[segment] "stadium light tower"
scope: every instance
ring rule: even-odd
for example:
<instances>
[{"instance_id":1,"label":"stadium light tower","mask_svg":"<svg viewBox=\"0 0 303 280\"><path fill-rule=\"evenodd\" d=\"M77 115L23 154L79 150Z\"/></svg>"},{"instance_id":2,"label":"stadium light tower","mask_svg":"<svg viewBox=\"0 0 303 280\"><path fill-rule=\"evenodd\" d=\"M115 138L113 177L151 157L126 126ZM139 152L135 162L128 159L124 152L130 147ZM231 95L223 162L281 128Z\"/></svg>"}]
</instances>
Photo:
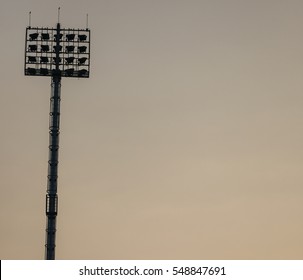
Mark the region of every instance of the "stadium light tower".
<instances>
[{"instance_id":1,"label":"stadium light tower","mask_svg":"<svg viewBox=\"0 0 303 280\"><path fill-rule=\"evenodd\" d=\"M60 123L61 78L61 77L76 78L88 78L90 73L90 31L88 28L84 29L70 29L62 28L58 20L56 28L34 27L29 26L26 28L25 51L24 72L26 76L51 76L51 84L50 110L49 119L49 150L48 173L48 180L46 198L46 213L47 219L46 232L45 259L50 260L55 260L55 254L56 219L58 211L58 200L57 189L58 167L59 137Z\"/></svg>"}]
</instances>

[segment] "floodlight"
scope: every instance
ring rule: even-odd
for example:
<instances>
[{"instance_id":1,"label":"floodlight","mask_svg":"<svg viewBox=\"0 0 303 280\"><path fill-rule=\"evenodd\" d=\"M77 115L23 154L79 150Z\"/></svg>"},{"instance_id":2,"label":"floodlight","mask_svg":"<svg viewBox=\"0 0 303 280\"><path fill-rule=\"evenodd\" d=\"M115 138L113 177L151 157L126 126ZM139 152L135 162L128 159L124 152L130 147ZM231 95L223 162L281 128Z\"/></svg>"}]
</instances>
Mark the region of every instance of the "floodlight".
<instances>
[{"instance_id":1,"label":"floodlight","mask_svg":"<svg viewBox=\"0 0 303 280\"><path fill-rule=\"evenodd\" d=\"M61 32L59 35L59 40L61 40L63 36L63 35ZM55 42L57 40L58 34L55 34L54 36Z\"/></svg>"},{"instance_id":2,"label":"floodlight","mask_svg":"<svg viewBox=\"0 0 303 280\"><path fill-rule=\"evenodd\" d=\"M81 57L83 58L79 58L78 61L78 65L81 65L85 63L87 59L87 57Z\"/></svg>"},{"instance_id":3,"label":"floodlight","mask_svg":"<svg viewBox=\"0 0 303 280\"><path fill-rule=\"evenodd\" d=\"M66 52L68 52L69 53L74 51L75 46L66 46Z\"/></svg>"},{"instance_id":4,"label":"floodlight","mask_svg":"<svg viewBox=\"0 0 303 280\"><path fill-rule=\"evenodd\" d=\"M37 45L29 45L28 48L29 46L29 51L33 52L37 51Z\"/></svg>"},{"instance_id":5,"label":"floodlight","mask_svg":"<svg viewBox=\"0 0 303 280\"><path fill-rule=\"evenodd\" d=\"M36 73L36 69L34 68L27 68L28 73L32 75L35 75Z\"/></svg>"},{"instance_id":6,"label":"floodlight","mask_svg":"<svg viewBox=\"0 0 303 280\"><path fill-rule=\"evenodd\" d=\"M87 48L86 46L79 46L78 48L78 52L81 53L85 53Z\"/></svg>"},{"instance_id":7,"label":"floodlight","mask_svg":"<svg viewBox=\"0 0 303 280\"><path fill-rule=\"evenodd\" d=\"M56 57L53 57L53 62L56 63ZM59 63L60 63L62 59L61 58L60 56L58 59Z\"/></svg>"},{"instance_id":8,"label":"floodlight","mask_svg":"<svg viewBox=\"0 0 303 280\"><path fill-rule=\"evenodd\" d=\"M41 45L41 51L44 52L48 52L49 50L49 45Z\"/></svg>"},{"instance_id":9,"label":"floodlight","mask_svg":"<svg viewBox=\"0 0 303 280\"><path fill-rule=\"evenodd\" d=\"M78 37L79 41L83 42L84 41L87 39L87 35L78 35Z\"/></svg>"},{"instance_id":10,"label":"floodlight","mask_svg":"<svg viewBox=\"0 0 303 280\"><path fill-rule=\"evenodd\" d=\"M60 53L62 49L62 46L60 45L58 46L53 46L54 52L56 52L56 48L58 47Z\"/></svg>"},{"instance_id":11,"label":"floodlight","mask_svg":"<svg viewBox=\"0 0 303 280\"><path fill-rule=\"evenodd\" d=\"M49 61L48 57L41 57L40 60L41 63L48 63Z\"/></svg>"},{"instance_id":12,"label":"floodlight","mask_svg":"<svg viewBox=\"0 0 303 280\"><path fill-rule=\"evenodd\" d=\"M73 62L75 58L73 57L67 57L69 58L65 58L67 64L69 64L73 63Z\"/></svg>"},{"instance_id":13,"label":"floodlight","mask_svg":"<svg viewBox=\"0 0 303 280\"><path fill-rule=\"evenodd\" d=\"M74 68L69 68L71 69L66 69L65 71L67 75L68 76L72 76L74 72Z\"/></svg>"},{"instance_id":14,"label":"floodlight","mask_svg":"<svg viewBox=\"0 0 303 280\"><path fill-rule=\"evenodd\" d=\"M66 36L66 40L69 41L73 41L75 37L75 34L67 34Z\"/></svg>"},{"instance_id":15,"label":"floodlight","mask_svg":"<svg viewBox=\"0 0 303 280\"><path fill-rule=\"evenodd\" d=\"M85 69L81 69L80 71L79 69L78 76L81 76L79 77L84 76L86 75L88 71Z\"/></svg>"},{"instance_id":16,"label":"floodlight","mask_svg":"<svg viewBox=\"0 0 303 280\"><path fill-rule=\"evenodd\" d=\"M48 75L49 71L47 68L40 68L40 73L43 75Z\"/></svg>"},{"instance_id":17,"label":"floodlight","mask_svg":"<svg viewBox=\"0 0 303 280\"><path fill-rule=\"evenodd\" d=\"M42 33L41 36L42 36L42 40L49 40L50 36L49 37L49 33Z\"/></svg>"},{"instance_id":18,"label":"floodlight","mask_svg":"<svg viewBox=\"0 0 303 280\"><path fill-rule=\"evenodd\" d=\"M28 60L31 64L32 63L36 62L36 57L34 56L28 56Z\"/></svg>"},{"instance_id":19,"label":"floodlight","mask_svg":"<svg viewBox=\"0 0 303 280\"><path fill-rule=\"evenodd\" d=\"M39 33L31 33L33 34L29 34L30 40L37 40Z\"/></svg>"}]
</instances>

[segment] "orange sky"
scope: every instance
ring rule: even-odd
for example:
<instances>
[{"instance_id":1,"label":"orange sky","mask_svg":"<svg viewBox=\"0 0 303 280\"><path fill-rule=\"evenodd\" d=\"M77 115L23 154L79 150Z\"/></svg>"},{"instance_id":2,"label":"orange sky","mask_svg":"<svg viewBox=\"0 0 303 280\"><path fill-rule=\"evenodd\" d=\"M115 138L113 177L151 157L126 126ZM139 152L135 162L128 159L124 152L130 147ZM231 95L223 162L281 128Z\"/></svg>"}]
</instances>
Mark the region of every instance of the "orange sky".
<instances>
[{"instance_id":1,"label":"orange sky","mask_svg":"<svg viewBox=\"0 0 303 280\"><path fill-rule=\"evenodd\" d=\"M2 39L0 77L1 81L0 110L1 133L0 162L1 181L0 188L0 259L43 259L45 238L45 198L47 178L50 78L25 77L23 73L25 28L28 24L28 12L32 10L32 26L54 27L57 19L57 7L61 6L61 23L64 28L85 28L87 12L92 35L91 48L91 79L62 79L62 94L58 192L59 204L56 259L303 259L303 211L303 171L303 94L303 36L303 2L294 0L120 0L56 1L26 0L22 1L2 0L0 4L0 26Z\"/></svg>"}]
</instances>

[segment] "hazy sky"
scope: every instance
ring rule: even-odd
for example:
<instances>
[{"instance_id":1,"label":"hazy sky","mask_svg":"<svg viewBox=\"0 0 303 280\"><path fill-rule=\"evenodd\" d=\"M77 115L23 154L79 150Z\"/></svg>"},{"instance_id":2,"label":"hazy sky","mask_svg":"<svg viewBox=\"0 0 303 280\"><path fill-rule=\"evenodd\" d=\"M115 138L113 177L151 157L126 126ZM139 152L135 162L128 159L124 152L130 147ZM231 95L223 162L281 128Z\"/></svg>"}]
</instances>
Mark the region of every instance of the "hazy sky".
<instances>
[{"instance_id":1,"label":"hazy sky","mask_svg":"<svg viewBox=\"0 0 303 280\"><path fill-rule=\"evenodd\" d=\"M91 0L82 1L1 0L0 5L1 52L0 57L1 103L0 190L0 259L43 259L45 239L45 198L47 178L50 77L24 77L24 47L25 29L28 24L28 12L32 10L32 26L55 27L57 20L57 7L61 7L61 27L85 28L87 12L91 31L91 77L87 79L62 79L62 95L58 193L59 205L56 259L303 259L303 171L303 1L299 0Z\"/></svg>"}]
</instances>

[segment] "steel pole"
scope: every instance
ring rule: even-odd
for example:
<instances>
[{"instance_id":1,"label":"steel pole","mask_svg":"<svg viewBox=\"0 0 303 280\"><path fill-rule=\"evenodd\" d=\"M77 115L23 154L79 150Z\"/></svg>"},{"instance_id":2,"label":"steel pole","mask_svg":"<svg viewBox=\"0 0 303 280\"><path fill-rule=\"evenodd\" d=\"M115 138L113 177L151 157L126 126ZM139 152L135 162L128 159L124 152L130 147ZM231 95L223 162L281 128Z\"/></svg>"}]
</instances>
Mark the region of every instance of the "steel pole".
<instances>
[{"instance_id":1,"label":"steel pole","mask_svg":"<svg viewBox=\"0 0 303 280\"><path fill-rule=\"evenodd\" d=\"M59 68L60 58L60 25L58 22L57 26L56 43L55 53L56 51L56 57L55 61L56 67L53 72L52 79L51 87L49 127L49 150L48 173L48 181L46 199L46 213L47 219L46 234L45 257L46 260L55 260L55 251L56 223L56 219L58 211L58 200L57 189L58 169L59 143L60 117L61 83L61 73Z\"/></svg>"}]
</instances>

